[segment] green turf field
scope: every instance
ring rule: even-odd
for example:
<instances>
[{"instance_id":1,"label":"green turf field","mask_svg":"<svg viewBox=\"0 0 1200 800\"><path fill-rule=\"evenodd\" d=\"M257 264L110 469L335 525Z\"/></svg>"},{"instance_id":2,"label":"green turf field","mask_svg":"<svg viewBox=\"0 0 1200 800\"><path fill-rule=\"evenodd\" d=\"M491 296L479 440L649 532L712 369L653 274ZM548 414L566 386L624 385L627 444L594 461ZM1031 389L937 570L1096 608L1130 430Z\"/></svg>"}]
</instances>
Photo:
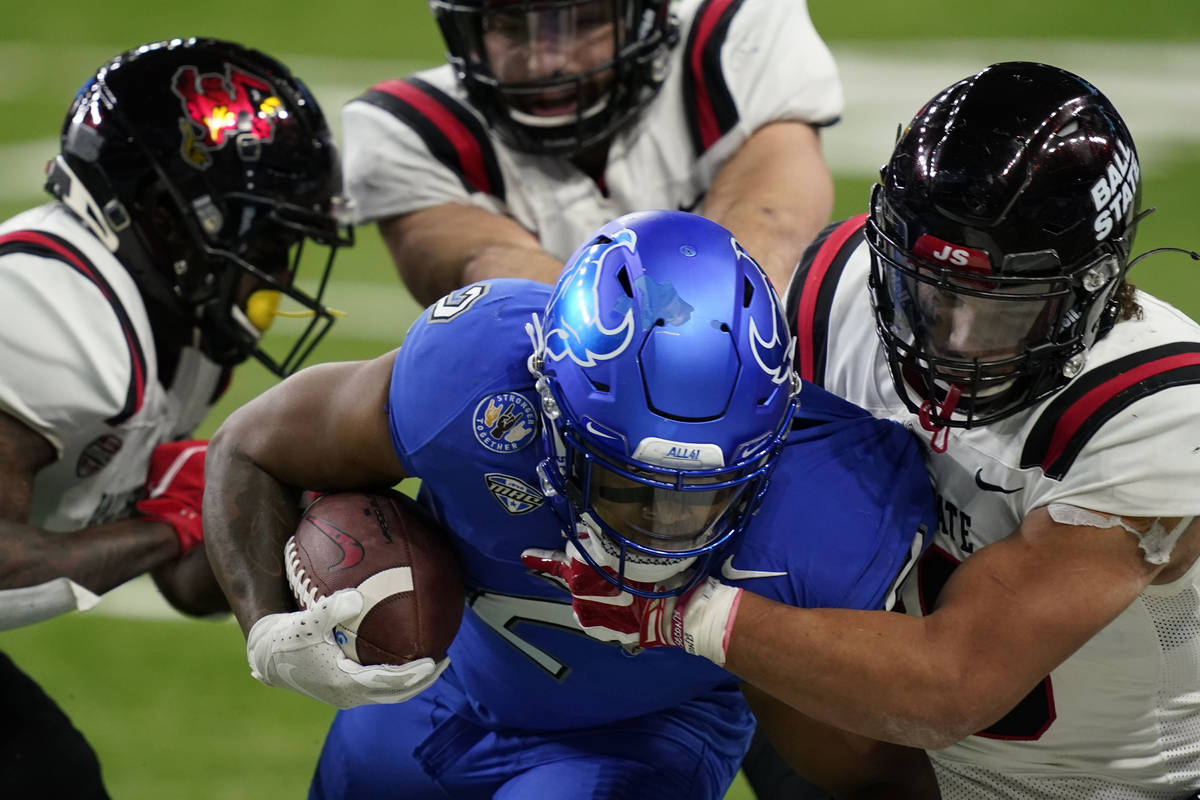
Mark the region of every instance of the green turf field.
<instances>
[{"instance_id":1,"label":"green turf field","mask_svg":"<svg viewBox=\"0 0 1200 800\"><path fill-rule=\"evenodd\" d=\"M1134 9L1119 0L1061 0L1052 6L1033 0L1014 0L1001 4L871 0L851 4L812 0L810 10L843 68L848 104L844 122L825 133L826 147L837 178L837 218L862 210L872 173L886 154L895 129L929 96L952 80L992 61L1023 57L1057 63L1090 77L1123 109L1141 149L1145 204L1159 207L1139 232L1138 250L1169 244L1200 248L1190 197L1200 171L1200 4L1175 0L1142 0ZM116 800L251 800L302 797L332 710L289 692L264 688L249 677L239 632L232 623L111 617L92 612L0 634L0 644L59 700L96 746ZM7 9L0 35L0 218L41 201L39 169L53 154L61 118L74 91L104 58L143 41L187 35L217 35L250 43L285 59L308 82L332 118L341 103L373 82L440 59L440 44L424 3L417 0L299 0L176 6L139 0L112 0L99 6L82 0L61 0L50 8L30 3ZM317 352L318 361L370 357L397 345L417 309L396 279L374 229L359 231L359 245L339 261L329 302L349 312ZM1132 279L1200 319L1200 266L1180 256L1164 256L1139 264ZM269 386L267 373L253 363L240 370L231 389L200 432L208 435L231 409ZM751 795L738 783L728 797L740 800Z\"/></svg>"}]
</instances>

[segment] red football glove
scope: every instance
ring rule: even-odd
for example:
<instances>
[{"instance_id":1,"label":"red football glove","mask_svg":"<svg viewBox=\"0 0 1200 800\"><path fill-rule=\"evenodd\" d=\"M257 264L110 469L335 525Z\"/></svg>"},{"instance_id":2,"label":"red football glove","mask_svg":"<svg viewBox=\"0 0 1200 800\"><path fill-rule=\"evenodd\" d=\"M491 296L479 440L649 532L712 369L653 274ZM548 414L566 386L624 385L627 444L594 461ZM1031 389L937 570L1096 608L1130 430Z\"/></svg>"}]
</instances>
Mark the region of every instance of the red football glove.
<instances>
[{"instance_id":1,"label":"red football glove","mask_svg":"<svg viewBox=\"0 0 1200 800\"><path fill-rule=\"evenodd\" d=\"M204 468L207 440L184 440L164 443L157 446L152 454L146 484L146 497L135 504L141 518L167 524L173 527L178 536L181 557L203 540L201 513L204 482Z\"/></svg>"},{"instance_id":2,"label":"red football glove","mask_svg":"<svg viewBox=\"0 0 1200 800\"><path fill-rule=\"evenodd\" d=\"M621 591L606 580L580 556L573 542L568 542L564 552L529 548L522 553L522 562L527 568L552 579L572 594L574 616L586 634L598 640L643 647L675 646L723 665L732 625L743 590L709 577L679 596L646 598ZM651 585L626 580L639 588L657 591L670 587L670 583ZM678 585L683 576L671 579Z\"/></svg>"}]
</instances>

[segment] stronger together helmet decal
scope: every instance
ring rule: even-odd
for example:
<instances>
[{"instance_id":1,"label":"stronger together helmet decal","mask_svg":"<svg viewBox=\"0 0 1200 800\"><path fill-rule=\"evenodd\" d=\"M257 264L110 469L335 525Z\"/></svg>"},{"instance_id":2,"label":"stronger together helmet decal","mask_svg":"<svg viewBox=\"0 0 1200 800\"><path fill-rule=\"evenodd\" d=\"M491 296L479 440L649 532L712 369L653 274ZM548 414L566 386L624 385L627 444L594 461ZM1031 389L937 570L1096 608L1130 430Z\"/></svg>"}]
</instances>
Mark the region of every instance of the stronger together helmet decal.
<instances>
[{"instance_id":1,"label":"stronger together helmet decal","mask_svg":"<svg viewBox=\"0 0 1200 800\"><path fill-rule=\"evenodd\" d=\"M212 165L212 152L226 146L228 139L235 139L240 157L245 161L258 161L262 142L272 142L282 101L273 92L266 80L230 65L225 73L202 73L194 66L182 66L172 80L172 90L180 98L185 116L179 121L182 135L181 152L184 160L201 170Z\"/></svg>"}]
</instances>

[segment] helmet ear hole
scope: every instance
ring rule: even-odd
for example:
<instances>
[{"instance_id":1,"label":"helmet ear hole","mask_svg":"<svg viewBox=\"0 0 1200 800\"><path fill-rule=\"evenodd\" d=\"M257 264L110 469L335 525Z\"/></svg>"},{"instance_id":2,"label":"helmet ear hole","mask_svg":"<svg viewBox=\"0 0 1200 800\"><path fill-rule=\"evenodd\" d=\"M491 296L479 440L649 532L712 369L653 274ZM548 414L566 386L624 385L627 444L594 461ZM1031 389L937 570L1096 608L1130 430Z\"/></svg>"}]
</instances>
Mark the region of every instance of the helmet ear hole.
<instances>
[{"instance_id":1,"label":"helmet ear hole","mask_svg":"<svg viewBox=\"0 0 1200 800\"><path fill-rule=\"evenodd\" d=\"M616 277L619 284L627 297L633 298L634 294L627 268L623 267L618 272Z\"/></svg>"}]
</instances>

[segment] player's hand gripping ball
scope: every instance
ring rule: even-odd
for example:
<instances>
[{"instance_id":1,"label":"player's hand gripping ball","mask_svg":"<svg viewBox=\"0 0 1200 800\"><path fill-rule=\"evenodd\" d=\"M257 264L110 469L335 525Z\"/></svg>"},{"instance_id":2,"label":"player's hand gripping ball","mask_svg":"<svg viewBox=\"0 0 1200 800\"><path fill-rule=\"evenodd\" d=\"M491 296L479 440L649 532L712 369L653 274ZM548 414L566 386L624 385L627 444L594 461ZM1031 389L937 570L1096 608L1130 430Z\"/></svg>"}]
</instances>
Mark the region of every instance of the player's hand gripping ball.
<instances>
[{"instance_id":1,"label":"player's hand gripping ball","mask_svg":"<svg viewBox=\"0 0 1200 800\"><path fill-rule=\"evenodd\" d=\"M362 665L401 664L420 658L442 659L458 630L463 613L464 589L461 568L448 533L415 501L394 491L366 493L348 492L322 495L305 510L295 533L285 544L285 565L288 582L301 608L309 608L339 589L356 589L364 596L361 614L335 627L334 636L346 656Z\"/></svg>"}]
</instances>

